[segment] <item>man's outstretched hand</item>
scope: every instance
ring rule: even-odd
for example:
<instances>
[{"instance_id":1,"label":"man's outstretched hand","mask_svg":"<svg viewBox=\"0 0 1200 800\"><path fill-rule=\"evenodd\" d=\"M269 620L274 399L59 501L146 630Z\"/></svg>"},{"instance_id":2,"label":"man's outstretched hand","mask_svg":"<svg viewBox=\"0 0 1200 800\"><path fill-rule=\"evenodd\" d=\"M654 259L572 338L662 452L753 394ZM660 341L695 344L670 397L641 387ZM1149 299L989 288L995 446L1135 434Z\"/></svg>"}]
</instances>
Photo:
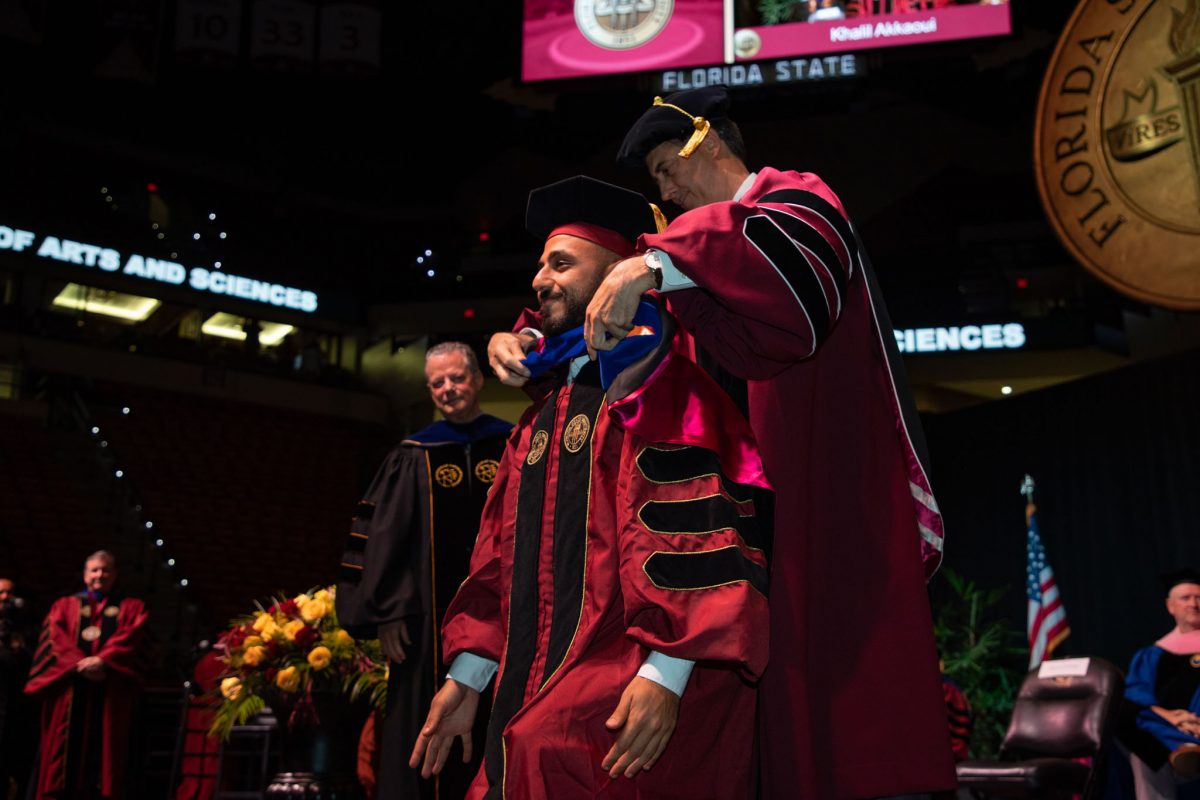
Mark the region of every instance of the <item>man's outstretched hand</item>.
<instances>
[{"instance_id":1,"label":"man's outstretched hand","mask_svg":"<svg viewBox=\"0 0 1200 800\"><path fill-rule=\"evenodd\" d=\"M650 769L662 754L670 740L677 722L680 698L673 692L657 683L641 677L635 677L625 689L614 713L605 723L609 731L620 731L617 740L602 762L602 766L614 780L622 774L627 778L633 778L639 771Z\"/></svg>"},{"instance_id":2,"label":"man's outstretched hand","mask_svg":"<svg viewBox=\"0 0 1200 800\"><path fill-rule=\"evenodd\" d=\"M432 701L430 711L414 746L408 765L414 769L420 768L422 777L427 778L440 773L448 757L455 737L461 738L463 745L463 762L468 763L471 759L473 750L471 736L480 696L478 692L452 679L447 679Z\"/></svg>"},{"instance_id":3,"label":"man's outstretched hand","mask_svg":"<svg viewBox=\"0 0 1200 800\"><path fill-rule=\"evenodd\" d=\"M629 334L638 305L643 294L655 288L655 281L642 256L638 255L615 263L597 289L587 307L584 326L584 336L590 355L595 356L596 351L612 349Z\"/></svg>"}]
</instances>

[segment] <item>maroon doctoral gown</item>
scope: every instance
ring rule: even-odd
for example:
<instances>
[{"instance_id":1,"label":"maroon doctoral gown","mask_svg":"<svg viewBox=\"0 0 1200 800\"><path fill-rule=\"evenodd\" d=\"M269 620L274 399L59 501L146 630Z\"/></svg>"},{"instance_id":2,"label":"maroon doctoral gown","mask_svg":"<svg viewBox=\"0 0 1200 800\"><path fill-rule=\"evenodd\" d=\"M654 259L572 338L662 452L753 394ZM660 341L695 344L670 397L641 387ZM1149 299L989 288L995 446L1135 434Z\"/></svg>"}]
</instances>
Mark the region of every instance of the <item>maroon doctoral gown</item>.
<instances>
[{"instance_id":1,"label":"maroon doctoral gown","mask_svg":"<svg viewBox=\"0 0 1200 800\"><path fill-rule=\"evenodd\" d=\"M91 603L86 594L58 598L46 616L26 691L41 700L41 741L36 798L86 797L96 794L117 799L123 794L134 698L141 687L144 655L140 646L148 616L142 601L111 594L102 601ZM99 656L105 662L106 678L96 683L76 674L75 665L86 656ZM99 629L99 637L89 641L86 630Z\"/></svg>"},{"instance_id":2,"label":"maroon doctoral gown","mask_svg":"<svg viewBox=\"0 0 1200 800\"><path fill-rule=\"evenodd\" d=\"M840 800L952 788L955 780L925 582L940 558L943 525L913 439L921 436L915 414L905 412L906 388L888 361L890 327L853 231L836 196L817 176L766 168L740 201L714 203L681 214L663 233L643 236L638 248L659 248L700 287L664 295L683 325L724 368L748 381L749 415L777 501L772 572L771 651L760 694L764 797Z\"/></svg>"},{"instance_id":3,"label":"maroon doctoral gown","mask_svg":"<svg viewBox=\"0 0 1200 800\"><path fill-rule=\"evenodd\" d=\"M468 798L730 798L753 796L754 680L765 664L767 649L767 541L754 519L764 476L749 428L723 393L690 361L672 352L669 332L657 350L628 368L604 391L593 361L569 384L560 373L548 396L534 403L513 433L485 509L469 575L448 610L443 632L446 662L467 651L500 663L483 767ZM659 763L631 779L610 779L600 764L618 736L604 725L650 651L698 661L682 696L677 728Z\"/></svg>"}]
</instances>

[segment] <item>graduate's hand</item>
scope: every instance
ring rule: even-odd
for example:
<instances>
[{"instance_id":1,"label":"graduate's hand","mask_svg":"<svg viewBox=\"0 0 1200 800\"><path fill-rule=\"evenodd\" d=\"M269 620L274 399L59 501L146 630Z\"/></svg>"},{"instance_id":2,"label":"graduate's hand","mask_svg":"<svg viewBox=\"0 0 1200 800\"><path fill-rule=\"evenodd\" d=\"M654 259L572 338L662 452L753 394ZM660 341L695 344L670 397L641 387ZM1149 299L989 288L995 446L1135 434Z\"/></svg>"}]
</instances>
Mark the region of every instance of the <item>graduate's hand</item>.
<instances>
[{"instance_id":1,"label":"graduate's hand","mask_svg":"<svg viewBox=\"0 0 1200 800\"><path fill-rule=\"evenodd\" d=\"M104 660L97 656L90 656L82 659L76 664L75 670L83 677L93 681L103 681L106 676Z\"/></svg>"},{"instance_id":2,"label":"graduate's hand","mask_svg":"<svg viewBox=\"0 0 1200 800\"><path fill-rule=\"evenodd\" d=\"M515 387L522 387L530 378L530 370L521 362L527 353L538 341L536 337L526 333L518 334L501 332L493 335L490 339L487 352L489 363L497 377L503 384Z\"/></svg>"},{"instance_id":3,"label":"graduate's hand","mask_svg":"<svg viewBox=\"0 0 1200 800\"><path fill-rule=\"evenodd\" d=\"M406 658L405 646L411 646L412 642L409 635L406 624L403 620L397 620L393 622L384 623L378 626L378 631L381 648L386 656L392 661L403 664Z\"/></svg>"},{"instance_id":4,"label":"graduate's hand","mask_svg":"<svg viewBox=\"0 0 1200 800\"><path fill-rule=\"evenodd\" d=\"M643 256L639 255L614 263L597 289L585 313L584 335L590 356L594 358L597 351L613 349L632 330L632 321L642 294L656 287L654 277L646 265Z\"/></svg>"},{"instance_id":5,"label":"graduate's hand","mask_svg":"<svg viewBox=\"0 0 1200 800\"><path fill-rule=\"evenodd\" d=\"M614 713L605 723L608 730L621 732L616 742L602 761L602 766L614 780L623 773L626 778L633 778L639 771L650 769L662 754L670 740L678 718L679 696L656 682L636 676L625 689Z\"/></svg>"},{"instance_id":6,"label":"graduate's hand","mask_svg":"<svg viewBox=\"0 0 1200 800\"><path fill-rule=\"evenodd\" d=\"M448 757L455 737L459 737L463 745L463 763L469 763L472 756L472 732L480 696L479 692L452 679L447 679L432 701L430 711L419 735L409 760L409 767L415 769L420 767L422 777L427 778L440 773Z\"/></svg>"}]
</instances>

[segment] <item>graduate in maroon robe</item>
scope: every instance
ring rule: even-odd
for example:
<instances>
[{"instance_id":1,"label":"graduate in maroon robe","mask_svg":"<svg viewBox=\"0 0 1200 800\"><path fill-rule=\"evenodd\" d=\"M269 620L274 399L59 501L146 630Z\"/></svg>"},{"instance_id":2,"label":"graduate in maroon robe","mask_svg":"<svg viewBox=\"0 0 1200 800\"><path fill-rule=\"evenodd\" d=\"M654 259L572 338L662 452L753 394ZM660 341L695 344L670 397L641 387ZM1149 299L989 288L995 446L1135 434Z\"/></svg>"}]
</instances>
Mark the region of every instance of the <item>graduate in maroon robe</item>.
<instances>
[{"instance_id":1,"label":"graduate in maroon robe","mask_svg":"<svg viewBox=\"0 0 1200 800\"><path fill-rule=\"evenodd\" d=\"M749 426L718 387L682 353L671 316L657 304L643 303L624 347L594 362L588 358L578 321L605 267L632 249L632 238L655 223L641 195L578 177L532 193L527 226L547 242L535 282L548 337L530 361L533 372L549 368L544 391L514 430L485 510L468 577L447 612L443 641L451 679L438 694L412 760L429 774L444 764L453 738L468 733L480 689L500 667L483 766L468 798L636 798L753 796L754 680L764 667L767 648L767 539L756 519L767 487Z\"/></svg>"},{"instance_id":2,"label":"graduate in maroon robe","mask_svg":"<svg viewBox=\"0 0 1200 800\"><path fill-rule=\"evenodd\" d=\"M84 573L85 591L56 600L46 617L25 692L41 701L41 738L36 797L62 799L120 798L123 793L134 700L141 686L144 667L143 639L148 616L143 603L138 599L123 597L112 590L117 576L114 556L101 550L86 559Z\"/></svg>"},{"instance_id":3,"label":"graduate in maroon robe","mask_svg":"<svg viewBox=\"0 0 1200 800\"><path fill-rule=\"evenodd\" d=\"M616 265L591 302L585 334L592 349L604 349L626 334L640 294L656 286L697 344L730 373L747 381L749 416L771 484L778 493L772 569L771 654L761 687L759 740L764 797L844 800L950 789L956 785L925 582L941 560L942 523L929 481L920 424L911 403L887 314L864 251L837 196L817 175L766 168L749 173L739 131L728 118L728 96L723 86L677 93L650 108L631 129L621 149L621 162L650 169L664 199L687 209L661 233L640 237L638 255ZM501 380L519 386L521 345L509 334L495 336L488 354Z\"/></svg>"}]
</instances>

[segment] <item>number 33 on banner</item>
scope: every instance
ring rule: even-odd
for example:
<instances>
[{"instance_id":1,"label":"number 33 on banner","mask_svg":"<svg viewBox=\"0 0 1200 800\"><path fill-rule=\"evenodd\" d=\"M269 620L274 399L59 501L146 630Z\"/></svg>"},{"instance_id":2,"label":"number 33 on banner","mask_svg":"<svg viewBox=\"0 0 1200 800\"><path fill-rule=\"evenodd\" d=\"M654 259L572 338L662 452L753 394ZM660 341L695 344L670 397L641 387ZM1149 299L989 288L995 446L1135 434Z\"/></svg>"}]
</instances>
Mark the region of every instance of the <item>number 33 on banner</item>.
<instances>
[{"instance_id":1,"label":"number 33 on banner","mask_svg":"<svg viewBox=\"0 0 1200 800\"><path fill-rule=\"evenodd\" d=\"M312 0L257 0L253 10L253 25L251 41L251 57L258 64L287 68L312 65L314 54L316 8Z\"/></svg>"}]
</instances>

